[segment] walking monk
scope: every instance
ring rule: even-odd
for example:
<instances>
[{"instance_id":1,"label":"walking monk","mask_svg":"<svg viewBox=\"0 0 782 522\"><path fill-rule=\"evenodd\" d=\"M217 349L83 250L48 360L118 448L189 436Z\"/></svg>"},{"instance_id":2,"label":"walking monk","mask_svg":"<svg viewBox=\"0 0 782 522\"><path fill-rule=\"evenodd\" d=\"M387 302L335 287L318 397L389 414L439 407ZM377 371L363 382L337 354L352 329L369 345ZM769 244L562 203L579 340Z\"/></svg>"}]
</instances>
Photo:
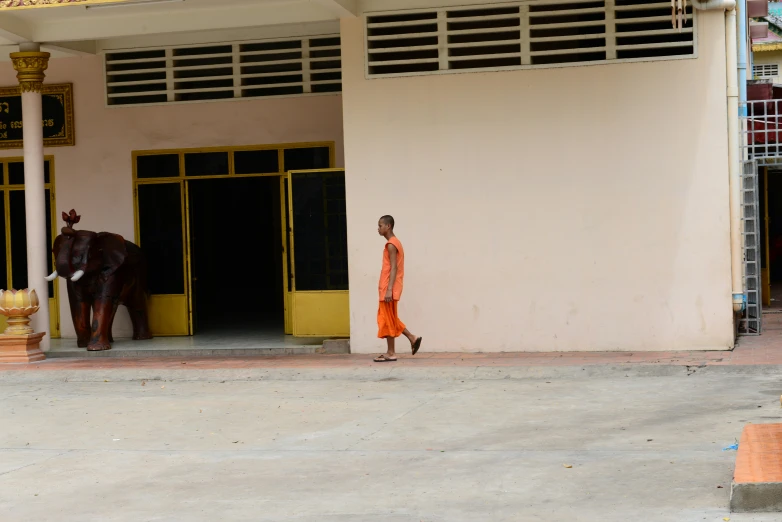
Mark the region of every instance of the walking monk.
<instances>
[{"instance_id":1,"label":"walking monk","mask_svg":"<svg viewBox=\"0 0 782 522\"><path fill-rule=\"evenodd\" d=\"M397 306L402 294L404 273L404 251L401 243L394 233L394 220L392 216L385 215L378 221L378 233L385 238L386 242L383 255L383 263L380 277L379 288L378 337L387 339L387 353L380 355L373 360L377 362L391 362L397 360L395 353L395 339L401 335L405 335L410 342L413 356L417 353L422 341L422 337L416 337L410 332L398 317L397 312Z\"/></svg>"}]
</instances>

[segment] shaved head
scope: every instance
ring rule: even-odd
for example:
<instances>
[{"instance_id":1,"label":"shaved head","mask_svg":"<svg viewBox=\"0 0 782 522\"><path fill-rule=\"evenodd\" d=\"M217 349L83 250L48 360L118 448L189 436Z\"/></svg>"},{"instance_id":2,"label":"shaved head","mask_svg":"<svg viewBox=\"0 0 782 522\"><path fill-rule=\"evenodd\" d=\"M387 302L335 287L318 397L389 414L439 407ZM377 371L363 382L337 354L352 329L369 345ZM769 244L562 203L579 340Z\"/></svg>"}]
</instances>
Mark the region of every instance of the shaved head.
<instances>
[{"instance_id":1,"label":"shaved head","mask_svg":"<svg viewBox=\"0 0 782 522\"><path fill-rule=\"evenodd\" d=\"M395 223L394 220L395 219L391 216L389 215L385 215L381 217L379 221L380 221L389 226L393 231Z\"/></svg>"}]
</instances>

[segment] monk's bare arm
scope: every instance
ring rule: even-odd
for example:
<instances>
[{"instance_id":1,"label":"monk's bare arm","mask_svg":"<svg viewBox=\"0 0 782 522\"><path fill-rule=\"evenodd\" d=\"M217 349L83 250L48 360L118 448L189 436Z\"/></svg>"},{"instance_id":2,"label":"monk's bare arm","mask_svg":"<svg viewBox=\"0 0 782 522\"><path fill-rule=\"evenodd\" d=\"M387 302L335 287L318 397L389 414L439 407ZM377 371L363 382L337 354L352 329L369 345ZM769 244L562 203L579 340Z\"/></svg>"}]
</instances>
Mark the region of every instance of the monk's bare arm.
<instances>
[{"instance_id":1,"label":"monk's bare arm","mask_svg":"<svg viewBox=\"0 0 782 522\"><path fill-rule=\"evenodd\" d=\"M391 266L390 279L388 289L385 296L385 302L391 302L393 299L393 286L396 279L397 271L397 248L392 244L388 244L387 247L389 254L390 262Z\"/></svg>"}]
</instances>

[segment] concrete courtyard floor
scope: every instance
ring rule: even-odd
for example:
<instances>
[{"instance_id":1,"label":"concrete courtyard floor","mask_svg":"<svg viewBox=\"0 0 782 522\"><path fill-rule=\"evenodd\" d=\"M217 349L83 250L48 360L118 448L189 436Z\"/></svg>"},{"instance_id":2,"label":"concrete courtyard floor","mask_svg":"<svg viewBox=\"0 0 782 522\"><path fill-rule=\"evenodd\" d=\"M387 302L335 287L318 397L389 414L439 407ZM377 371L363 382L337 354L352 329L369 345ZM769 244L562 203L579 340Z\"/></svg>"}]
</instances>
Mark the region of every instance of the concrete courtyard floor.
<instances>
[{"instance_id":1,"label":"concrete courtyard floor","mask_svg":"<svg viewBox=\"0 0 782 522\"><path fill-rule=\"evenodd\" d=\"M722 450L738 440L746 423L782 423L782 313L766 322L764 336L743 339L733 351L473 354L425 353L378 365L365 355L320 355L285 357L119 358L54 359L27 365L0 365L0 522L217 521L409 522L506 521L692 522L696 521L779 522L782 514L729 514L729 497L736 452Z\"/></svg>"},{"instance_id":2,"label":"concrete courtyard floor","mask_svg":"<svg viewBox=\"0 0 782 522\"><path fill-rule=\"evenodd\" d=\"M725 368L717 372L680 367L675 375L638 374L618 367L590 377L564 373L558 377L478 377L435 371L391 377L366 372L343 378L300 375L294 379L231 380L232 370L223 370L224 382L213 380L45 380L57 372L0 372L0 518L3 522L190 521L569 521L780 521L782 514L729 514L728 505L735 452L722 450L737 440L745 423L781 422L779 368L755 372Z\"/></svg>"}]
</instances>

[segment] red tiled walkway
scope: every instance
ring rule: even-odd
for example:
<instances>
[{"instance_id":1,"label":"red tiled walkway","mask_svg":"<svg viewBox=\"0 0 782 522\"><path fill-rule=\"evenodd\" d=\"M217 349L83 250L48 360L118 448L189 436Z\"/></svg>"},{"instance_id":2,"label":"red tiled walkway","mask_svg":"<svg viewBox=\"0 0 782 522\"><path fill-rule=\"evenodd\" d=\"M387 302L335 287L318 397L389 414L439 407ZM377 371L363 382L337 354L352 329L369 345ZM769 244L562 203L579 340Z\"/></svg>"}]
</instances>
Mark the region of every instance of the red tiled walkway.
<instances>
[{"instance_id":1,"label":"red tiled walkway","mask_svg":"<svg viewBox=\"0 0 782 522\"><path fill-rule=\"evenodd\" d=\"M421 352L414 357L400 352L398 362L388 363L374 363L370 354L237 357L177 357L50 359L39 363L0 365L0 371L32 371L123 368L196 369L265 368L352 368L372 366L377 364L411 367L437 367L482 366L508 367L521 366L573 366L627 364L676 365L700 366L707 365L782 365L782 314L765 315L764 335L740 338L739 344L733 351L604 352L514 352L492 353L431 353Z\"/></svg>"},{"instance_id":2,"label":"red tiled walkway","mask_svg":"<svg viewBox=\"0 0 782 522\"><path fill-rule=\"evenodd\" d=\"M738 448L734 478L735 483L759 483L782 482L782 424L748 424L744 428Z\"/></svg>"}]
</instances>

